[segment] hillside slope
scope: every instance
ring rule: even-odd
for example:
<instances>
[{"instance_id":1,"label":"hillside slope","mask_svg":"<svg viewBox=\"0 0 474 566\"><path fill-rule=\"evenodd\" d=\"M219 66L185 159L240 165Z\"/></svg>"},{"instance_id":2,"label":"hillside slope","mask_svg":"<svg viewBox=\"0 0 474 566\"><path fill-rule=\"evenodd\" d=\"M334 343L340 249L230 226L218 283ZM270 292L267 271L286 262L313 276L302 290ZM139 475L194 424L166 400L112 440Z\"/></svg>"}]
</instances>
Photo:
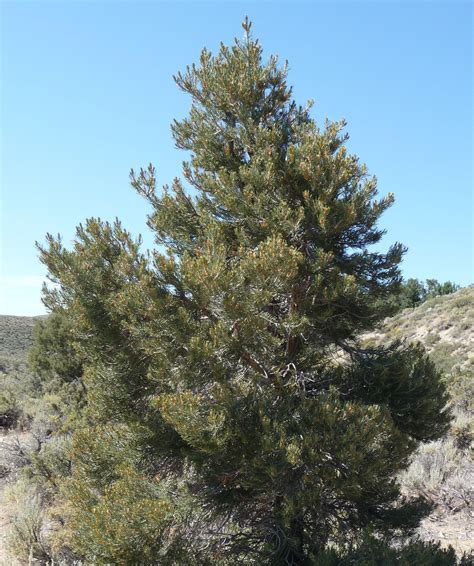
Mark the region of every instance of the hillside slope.
<instances>
[{"instance_id":1,"label":"hillside slope","mask_svg":"<svg viewBox=\"0 0 474 566\"><path fill-rule=\"evenodd\" d=\"M449 435L444 439L421 446L409 469L400 478L405 492L409 495L423 494L436 506L431 516L423 521L419 533L424 540L438 540L445 546L451 544L458 553L471 552L474 548L474 516L472 506L474 498L474 462L472 456L472 444L474 433L474 285L453 294L434 298L413 309L406 309L393 318L386 319L378 331L364 336L364 344L368 346L387 343L395 339L410 342L422 342L438 368L442 371L451 394L454 418Z\"/></svg>"},{"instance_id":2,"label":"hillside slope","mask_svg":"<svg viewBox=\"0 0 474 566\"><path fill-rule=\"evenodd\" d=\"M367 340L379 343L392 339L403 339L411 342L419 341L424 345L439 368L448 375L463 373L472 373L474 369L474 286L470 286L450 295L440 296L429 300L416 308L406 309L394 317L385 320L379 331L364 336Z\"/></svg>"},{"instance_id":3,"label":"hillside slope","mask_svg":"<svg viewBox=\"0 0 474 566\"><path fill-rule=\"evenodd\" d=\"M32 333L35 321L43 317L26 317L20 316L0 315L0 358L7 358L21 362L25 362L28 349L32 342Z\"/></svg>"}]
</instances>

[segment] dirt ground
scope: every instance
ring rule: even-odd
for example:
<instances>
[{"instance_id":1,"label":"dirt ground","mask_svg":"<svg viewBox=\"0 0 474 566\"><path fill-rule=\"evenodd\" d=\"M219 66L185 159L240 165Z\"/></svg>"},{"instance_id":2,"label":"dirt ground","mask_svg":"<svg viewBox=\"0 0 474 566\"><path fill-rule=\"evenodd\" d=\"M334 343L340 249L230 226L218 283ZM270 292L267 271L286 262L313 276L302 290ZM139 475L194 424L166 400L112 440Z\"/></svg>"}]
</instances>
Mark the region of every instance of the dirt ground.
<instances>
[{"instance_id":1,"label":"dirt ground","mask_svg":"<svg viewBox=\"0 0 474 566\"><path fill-rule=\"evenodd\" d=\"M423 540L438 542L444 547L452 546L459 557L464 553L471 553L474 549L474 512L466 509L454 514L445 513L441 510L436 510L428 517L422 521L419 530L419 534Z\"/></svg>"}]
</instances>

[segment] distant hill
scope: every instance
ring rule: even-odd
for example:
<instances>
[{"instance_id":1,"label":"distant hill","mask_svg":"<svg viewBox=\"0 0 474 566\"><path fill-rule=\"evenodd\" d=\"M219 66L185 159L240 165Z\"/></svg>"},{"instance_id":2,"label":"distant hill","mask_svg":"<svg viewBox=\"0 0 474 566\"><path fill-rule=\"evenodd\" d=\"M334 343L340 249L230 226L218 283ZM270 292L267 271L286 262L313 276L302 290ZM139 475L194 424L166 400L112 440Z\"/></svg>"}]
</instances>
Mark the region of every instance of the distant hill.
<instances>
[{"instance_id":1,"label":"distant hill","mask_svg":"<svg viewBox=\"0 0 474 566\"><path fill-rule=\"evenodd\" d=\"M22 364L26 362L27 354L29 348L32 342L32 334L35 321L42 318L41 316L35 317L31 317L4 315L0 315L0 361L9 360L11 363L16 362Z\"/></svg>"},{"instance_id":2,"label":"distant hill","mask_svg":"<svg viewBox=\"0 0 474 566\"><path fill-rule=\"evenodd\" d=\"M388 340L403 339L410 342L419 341L423 344L438 367L448 375L463 373L471 375L474 370L474 286L470 286L449 295L440 296L428 300L418 307L405 309L393 318L386 319L380 327L378 331L365 335L366 343L383 343Z\"/></svg>"},{"instance_id":3,"label":"distant hill","mask_svg":"<svg viewBox=\"0 0 474 566\"><path fill-rule=\"evenodd\" d=\"M33 330L36 320L43 317L28 317L4 315L0 315L0 433L5 426L9 427L20 423L20 416L24 414L24 408L28 404L32 391L36 389L39 383L36 377L29 373L27 361L28 352L33 340Z\"/></svg>"}]
</instances>

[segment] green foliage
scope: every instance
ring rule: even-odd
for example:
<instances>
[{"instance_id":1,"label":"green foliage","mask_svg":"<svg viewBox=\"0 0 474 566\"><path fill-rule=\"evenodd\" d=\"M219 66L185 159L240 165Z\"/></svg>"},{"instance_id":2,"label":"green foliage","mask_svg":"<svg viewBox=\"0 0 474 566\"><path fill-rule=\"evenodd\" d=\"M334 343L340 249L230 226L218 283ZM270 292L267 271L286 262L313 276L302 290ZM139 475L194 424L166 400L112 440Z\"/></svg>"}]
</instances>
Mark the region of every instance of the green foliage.
<instances>
[{"instance_id":1,"label":"green foliage","mask_svg":"<svg viewBox=\"0 0 474 566\"><path fill-rule=\"evenodd\" d=\"M132 429L124 425L109 425L84 429L76 432L70 452L74 465L74 474L63 481L57 507L54 512L66 522L66 528L56 534L54 544L56 548L73 547L88 563L101 564L206 564L205 560L195 562L200 552L189 555L182 540L185 534L176 529L176 520L181 514L180 502L174 486L162 479L161 475L150 462L142 468L142 472L137 472L144 455L140 449L150 437L145 429ZM183 513L181 528L187 519Z\"/></svg>"},{"instance_id":2,"label":"green foliage","mask_svg":"<svg viewBox=\"0 0 474 566\"><path fill-rule=\"evenodd\" d=\"M153 166L131 175L132 184L153 206L148 222L160 247L146 255L121 224L92 219L79 226L71 251L50 235L40 254L56 287L45 291L44 302L57 314L40 330L32 364L40 374L64 384L81 383L86 404L72 425L71 475L60 480L65 544L94 563L188 563L193 555L199 563L312 564L330 547L360 546L367 528L380 537L411 533L429 506L422 500L403 500L394 475L405 467L418 442L441 437L449 422L444 385L421 348L407 348L397 344L365 351L356 339L389 312L388 300L400 286L399 264L405 248L397 243L384 254L370 249L383 235L376 222L393 201L392 194L378 200L376 182L356 156L346 153L343 121L319 128L306 108L297 106L275 57L263 63L261 45L250 36L250 24L245 21L245 38L213 55L204 49L199 62L175 77L178 86L192 97L190 116L172 125L176 145L191 153L182 170L187 186L177 179L158 196Z\"/></svg>"},{"instance_id":3,"label":"green foliage","mask_svg":"<svg viewBox=\"0 0 474 566\"><path fill-rule=\"evenodd\" d=\"M441 284L435 279L426 279L426 297L429 298L451 294L459 290L461 287L453 282L448 281Z\"/></svg>"},{"instance_id":4,"label":"green foliage","mask_svg":"<svg viewBox=\"0 0 474 566\"><path fill-rule=\"evenodd\" d=\"M0 428L12 428L16 425L21 414L21 408L13 387L4 387L0 394Z\"/></svg>"},{"instance_id":5,"label":"green foliage","mask_svg":"<svg viewBox=\"0 0 474 566\"><path fill-rule=\"evenodd\" d=\"M344 377L344 388L347 392L347 398L361 400L368 404L384 404L389 408L392 418L400 431L407 433L412 438L424 442L441 437L448 430L451 417L447 407L449 398L440 373L433 362L426 356L424 349L420 344L402 348L396 343L391 349L382 348L364 352L354 356L355 363L349 368Z\"/></svg>"},{"instance_id":6,"label":"green foliage","mask_svg":"<svg viewBox=\"0 0 474 566\"><path fill-rule=\"evenodd\" d=\"M418 306L429 299L454 293L460 289L459 285L449 281L440 284L436 279L428 279L424 282L414 278L410 278L404 281L399 289L392 299L397 310L408 308L413 308Z\"/></svg>"},{"instance_id":7,"label":"green foliage","mask_svg":"<svg viewBox=\"0 0 474 566\"><path fill-rule=\"evenodd\" d=\"M46 318L38 319L33 329L33 343L28 352L28 359L30 370L40 378L44 384L54 379L67 382L76 381L82 377L82 362L73 345L71 322L64 313L58 312L52 314Z\"/></svg>"},{"instance_id":8,"label":"green foliage","mask_svg":"<svg viewBox=\"0 0 474 566\"><path fill-rule=\"evenodd\" d=\"M148 480L131 469L123 467L120 471L120 475L116 478L99 494L89 487L87 479L82 480L77 477L63 485L70 503L66 514L72 545L84 557L95 564L164 564L168 563L164 557L163 546L164 533L169 525L172 506L169 500L163 496L155 483Z\"/></svg>"},{"instance_id":9,"label":"green foliage","mask_svg":"<svg viewBox=\"0 0 474 566\"><path fill-rule=\"evenodd\" d=\"M31 401L38 393L40 389L40 385L38 379L27 370L25 360L20 357L16 357L5 355L0 360L0 429L8 429L18 427L26 427L31 419L33 407L31 405Z\"/></svg>"},{"instance_id":10,"label":"green foliage","mask_svg":"<svg viewBox=\"0 0 474 566\"><path fill-rule=\"evenodd\" d=\"M386 541L377 539L367 536L359 546L342 552L335 550L326 551L316 556L313 563L319 566L348 566L352 565L365 566L411 566L415 564L422 566L452 566L457 564L455 554L452 548L446 550L434 543L413 542L397 549L389 545Z\"/></svg>"}]
</instances>

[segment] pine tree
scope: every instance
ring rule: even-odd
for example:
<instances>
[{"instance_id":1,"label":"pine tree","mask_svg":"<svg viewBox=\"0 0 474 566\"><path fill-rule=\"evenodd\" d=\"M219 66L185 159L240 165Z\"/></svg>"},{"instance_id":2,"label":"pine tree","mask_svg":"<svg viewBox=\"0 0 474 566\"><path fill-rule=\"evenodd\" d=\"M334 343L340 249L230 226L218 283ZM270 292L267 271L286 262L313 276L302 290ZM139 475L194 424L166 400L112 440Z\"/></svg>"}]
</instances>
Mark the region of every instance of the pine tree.
<instances>
[{"instance_id":1,"label":"pine tree","mask_svg":"<svg viewBox=\"0 0 474 566\"><path fill-rule=\"evenodd\" d=\"M392 194L377 200L376 180L345 146L344 120L318 128L307 107L296 106L287 83L287 65L280 66L276 57L263 61L262 46L250 35L250 22L244 21L245 37L214 55L203 49L199 63L174 77L178 87L191 96L190 116L171 125L176 145L191 156L183 165L183 177L157 192L154 166L131 175L132 186L152 204L148 224L156 238L157 248L148 256L117 220L113 225L94 218L78 228L73 250L66 250L59 239L49 236L41 256L57 286L45 294L45 303L53 310L68 313L85 366L84 381L87 386L89 430L77 431L72 479L65 492L76 549L98 563L158 563L196 563L316 564L328 545L355 545L367 531L384 537L411 532L428 508L422 500L403 500L395 477L407 464L418 443L441 437L449 422L446 393L439 376L421 348L396 344L365 351L357 339L386 315L384 305L400 284L399 264L405 249L396 243L385 254L369 249L384 236L377 219L393 202ZM121 562L117 538L131 536L130 529L105 520L110 512L122 516L125 503L135 511L146 496L144 519L156 521L155 530L138 526L127 559ZM177 559L177 548L189 555Z\"/></svg>"}]
</instances>

